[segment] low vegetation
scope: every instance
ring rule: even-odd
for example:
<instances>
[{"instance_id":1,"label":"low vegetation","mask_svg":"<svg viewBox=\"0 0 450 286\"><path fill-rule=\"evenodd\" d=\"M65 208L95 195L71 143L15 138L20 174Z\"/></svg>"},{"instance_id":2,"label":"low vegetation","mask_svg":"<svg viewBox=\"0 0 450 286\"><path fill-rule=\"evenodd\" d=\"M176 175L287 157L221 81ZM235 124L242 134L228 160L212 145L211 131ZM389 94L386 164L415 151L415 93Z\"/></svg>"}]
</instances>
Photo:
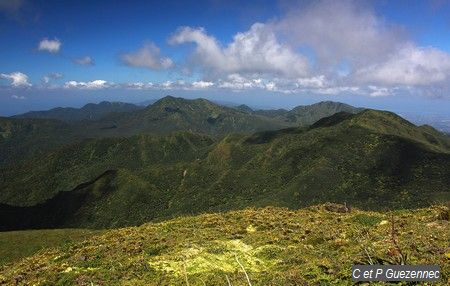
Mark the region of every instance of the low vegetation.
<instances>
[{"instance_id":1,"label":"low vegetation","mask_svg":"<svg viewBox=\"0 0 450 286\"><path fill-rule=\"evenodd\" d=\"M56 229L52 230L34 230L20 231L0 232L0 265L13 262L24 257L32 255L44 249L52 247L60 247L72 243L85 240L96 234L98 234L102 231L95 230L75 229Z\"/></svg>"},{"instance_id":2,"label":"low vegetation","mask_svg":"<svg viewBox=\"0 0 450 286\"><path fill-rule=\"evenodd\" d=\"M437 264L441 266L442 280L432 285L447 285L450 281L449 208L441 206L412 210L399 210L385 213L362 211L337 204L325 204L294 211L282 208L271 207L184 217L158 223L149 223L141 226L111 230L87 240L49 249L0 268L0 284L11 285L313 285L351 285L351 264L397 264L402 261L408 264Z\"/></svg>"}]
</instances>

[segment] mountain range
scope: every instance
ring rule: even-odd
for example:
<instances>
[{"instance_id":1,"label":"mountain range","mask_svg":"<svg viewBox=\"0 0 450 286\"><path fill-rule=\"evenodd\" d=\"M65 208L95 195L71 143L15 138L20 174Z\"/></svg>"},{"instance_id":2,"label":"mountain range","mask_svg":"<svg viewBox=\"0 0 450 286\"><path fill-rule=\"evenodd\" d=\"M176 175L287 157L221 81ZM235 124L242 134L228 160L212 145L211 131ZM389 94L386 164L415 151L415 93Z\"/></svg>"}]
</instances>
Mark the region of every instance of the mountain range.
<instances>
[{"instance_id":1,"label":"mountain range","mask_svg":"<svg viewBox=\"0 0 450 286\"><path fill-rule=\"evenodd\" d=\"M224 211L249 207L278 206L295 208L331 201L369 209L416 208L450 200L450 138L429 126L416 126L393 113L366 109L359 109L340 103L324 102L291 110L260 111L241 106L233 108L220 106L203 99L194 100L166 97L145 108L127 112L107 114L100 119L68 123L52 119L4 118L0 119L2 160L0 167L0 224L3 230L14 229L69 227L91 227L98 228L137 225L148 221L165 219L187 214Z\"/></svg>"},{"instance_id":2,"label":"mountain range","mask_svg":"<svg viewBox=\"0 0 450 286\"><path fill-rule=\"evenodd\" d=\"M122 102L110 102L104 101L97 104L91 103L87 104L81 108L73 108L69 107L65 108L61 107L54 108L46 111L32 111L22 114L12 116L12 118L34 118L55 119L67 122L70 122L86 120L96 120L100 119L106 115L112 113L116 113L136 111L144 107Z\"/></svg>"},{"instance_id":3,"label":"mountain range","mask_svg":"<svg viewBox=\"0 0 450 286\"><path fill-rule=\"evenodd\" d=\"M78 143L91 138L118 137L131 136L141 134L167 134L178 131L191 131L216 136L224 136L230 133L249 133L266 130L274 130L288 127L303 126L340 111L357 112L362 110L338 103L323 102L309 106L298 107L290 111L284 111L275 116L266 116L267 111L243 111L238 108L225 107L203 99L189 100L168 96L144 108L124 103L101 103L97 105L89 104L80 109L60 108L39 112L32 112L8 118L0 116L0 165L11 162L17 162L26 158L41 155L64 145ZM298 115L297 109L305 110L304 115ZM119 108L126 111L118 112ZM92 115L94 109L97 115Z\"/></svg>"}]
</instances>

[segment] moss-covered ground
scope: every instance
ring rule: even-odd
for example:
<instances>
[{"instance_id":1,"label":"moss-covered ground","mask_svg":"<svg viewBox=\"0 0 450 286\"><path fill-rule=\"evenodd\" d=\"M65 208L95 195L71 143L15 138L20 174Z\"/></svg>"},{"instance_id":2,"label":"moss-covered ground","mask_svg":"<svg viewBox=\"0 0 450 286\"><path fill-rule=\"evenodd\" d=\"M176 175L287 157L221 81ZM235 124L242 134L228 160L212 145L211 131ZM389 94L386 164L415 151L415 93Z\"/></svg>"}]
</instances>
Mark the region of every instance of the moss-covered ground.
<instances>
[{"instance_id":1,"label":"moss-covered ground","mask_svg":"<svg viewBox=\"0 0 450 286\"><path fill-rule=\"evenodd\" d=\"M102 233L98 230L74 229L56 229L54 230L38 230L16 231L0 232L0 265L12 262L24 257L32 255L44 249L51 247L58 247L79 241L85 240L96 234Z\"/></svg>"},{"instance_id":2,"label":"moss-covered ground","mask_svg":"<svg viewBox=\"0 0 450 286\"><path fill-rule=\"evenodd\" d=\"M293 211L282 208L261 208L177 218L166 222L145 224L141 226L111 230L86 240L42 251L34 255L0 267L0 285L249 285L249 280L252 285L351 285L351 264L396 264L400 263L415 264L437 264L441 266L442 282L432 285L450 285L450 242L449 209L442 206L413 210L405 210L381 213L347 209L339 205L326 204Z\"/></svg>"}]
</instances>

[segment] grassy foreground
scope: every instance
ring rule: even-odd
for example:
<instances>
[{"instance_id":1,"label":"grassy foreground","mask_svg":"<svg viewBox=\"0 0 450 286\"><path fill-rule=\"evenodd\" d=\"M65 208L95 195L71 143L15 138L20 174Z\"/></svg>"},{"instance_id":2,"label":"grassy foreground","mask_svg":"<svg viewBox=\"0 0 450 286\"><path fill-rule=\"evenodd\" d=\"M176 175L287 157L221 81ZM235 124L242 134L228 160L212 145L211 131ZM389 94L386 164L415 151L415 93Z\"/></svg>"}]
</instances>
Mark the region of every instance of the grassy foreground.
<instances>
[{"instance_id":1,"label":"grassy foreground","mask_svg":"<svg viewBox=\"0 0 450 286\"><path fill-rule=\"evenodd\" d=\"M58 247L79 241L85 240L98 233L101 231L80 229L56 229L54 230L38 230L16 231L0 232L0 265L15 261L21 258L32 255L43 249L53 247Z\"/></svg>"},{"instance_id":2,"label":"grassy foreground","mask_svg":"<svg viewBox=\"0 0 450 286\"><path fill-rule=\"evenodd\" d=\"M294 211L280 208L249 209L224 213L208 214L191 217L183 217L160 223L149 223L141 226L111 230L87 240L66 246L46 250L17 262L0 267L0 284L9 285L235 285L336 285L351 285L351 264L379 263L436 264L441 265L442 281L433 285L448 285L450 278L449 209L443 206L414 210L406 210L383 213L361 211L353 209L348 213L341 205L327 204Z\"/></svg>"}]
</instances>

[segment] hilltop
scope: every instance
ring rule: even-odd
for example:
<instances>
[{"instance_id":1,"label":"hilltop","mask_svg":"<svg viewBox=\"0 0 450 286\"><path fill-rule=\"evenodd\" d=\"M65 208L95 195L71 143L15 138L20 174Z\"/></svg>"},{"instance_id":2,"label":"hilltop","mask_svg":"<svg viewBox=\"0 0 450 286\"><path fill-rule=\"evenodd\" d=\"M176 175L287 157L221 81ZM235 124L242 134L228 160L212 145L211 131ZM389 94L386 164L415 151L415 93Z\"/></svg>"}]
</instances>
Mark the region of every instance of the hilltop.
<instances>
[{"instance_id":1,"label":"hilltop","mask_svg":"<svg viewBox=\"0 0 450 286\"><path fill-rule=\"evenodd\" d=\"M248 285L248 280L254 285L353 285L351 278L351 264L437 264L441 266L441 282L434 285L446 285L450 280L450 254L448 246L449 210L444 207L397 211L386 213L370 212L353 209L349 210L341 205L325 204L295 211L279 208L248 209L224 213L216 213L183 217L159 223L150 223L135 227L111 230L84 241L41 251L33 256L0 267L0 284L29 285L225 285ZM381 283L374 283L370 285L386 285Z\"/></svg>"},{"instance_id":2,"label":"hilltop","mask_svg":"<svg viewBox=\"0 0 450 286\"><path fill-rule=\"evenodd\" d=\"M308 126L321 119L332 115L336 113L343 112L355 114L360 112L364 110L364 108L357 108L344 103L328 101L322 101L314 104L302 106L298 106L288 111L283 109L273 110L260 110L254 111L258 114L264 115L289 123L294 124L297 126Z\"/></svg>"},{"instance_id":3,"label":"hilltop","mask_svg":"<svg viewBox=\"0 0 450 286\"><path fill-rule=\"evenodd\" d=\"M212 135L225 135L229 133L246 133L265 130L273 130L282 128L288 125L273 119L262 116L249 114L236 109L219 105L204 99L199 99L191 100L167 96L137 112L129 113L113 114L91 124L87 126L83 131L91 136L102 137L130 136L144 133L161 134L165 134L177 131L188 131L202 133Z\"/></svg>"},{"instance_id":4,"label":"hilltop","mask_svg":"<svg viewBox=\"0 0 450 286\"><path fill-rule=\"evenodd\" d=\"M254 114L268 117L293 126L301 127L310 125L322 118L330 116L336 113L343 112L355 114L365 110L364 108L357 108L344 103L329 101L322 101L317 103L309 105L298 106L290 110L282 109L260 109L254 110L246 105L240 105L235 107L236 109L250 114Z\"/></svg>"}]
</instances>

